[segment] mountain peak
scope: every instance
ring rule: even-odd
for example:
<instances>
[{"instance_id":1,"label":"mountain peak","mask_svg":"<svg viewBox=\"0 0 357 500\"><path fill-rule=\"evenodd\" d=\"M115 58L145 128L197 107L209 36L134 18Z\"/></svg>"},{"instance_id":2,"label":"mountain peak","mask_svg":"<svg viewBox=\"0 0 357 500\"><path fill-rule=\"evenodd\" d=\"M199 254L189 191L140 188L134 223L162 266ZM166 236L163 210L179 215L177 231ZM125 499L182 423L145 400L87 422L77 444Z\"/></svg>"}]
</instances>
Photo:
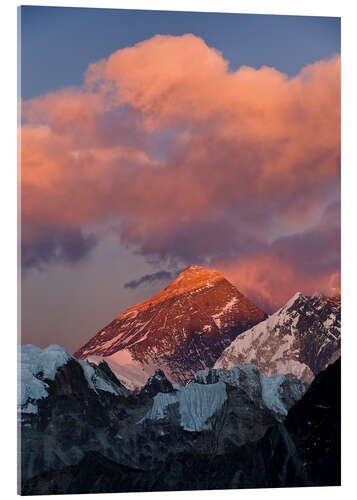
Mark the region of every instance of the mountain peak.
<instances>
[{"instance_id":1,"label":"mountain peak","mask_svg":"<svg viewBox=\"0 0 357 500\"><path fill-rule=\"evenodd\" d=\"M146 378L157 368L163 368L167 376L172 382L185 383L190 379L195 371L211 367L224 349L242 332L266 318L266 314L241 293L219 272L199 266L193 265L183 270L172 283L149 299L128 309L113 320L74 354L81 359L95 356L96 358L105 357L118 377L123 380L141 377L140 384L145 383Z\"/></svg>"},{"instance_id":2,"label":"mountain peak","mask_svg":"<svg viewBox=\"0 0 357 500\"><path fill-rule=\"evenodd\" d=\"M182 272L192 271L205 269L204 267L192 264L190 265L183 270Z\"/></svg>"},{"instance_id":3,"label":"mountain peak","mask_svg":"<svg viewBox=\"0 0 357 500\"><path fill-rule=\"evenodd\" d=\"M197 273L202 273L200 272L207 273L216 273L216 271L214 270L209 269L202 266L192 264L184 269L180 274Z\"/></svg>"},{"instance_id":4,"label":"mountain peak","mask_svg":"<svg viewBox=\"0 0 357 500\"><path fill-rule=\"evenodd\" d=\"M217 271L213 269L211 269L196 265L190 265L181 272L178 276L187 276L204 277L208 279L216 278L221 277L219 278L224 279L223 275Z\"/></svg>"},{"instance_id":5,"label":"mountain peak","mask_svg":"<svg viewBox=\"0 0 357 500\"><path fill-rule=\"evenodd\" d=\"M293 307L300 301L308 300L308 297L304 296L301 292L296 292L287 302L281 309L281 311L286 311Z\"/></svg>"},{"instance_id":6,"label":"mountain peak","mask_svg":"<svg viewBox=\"0 0 357 500\"><path fill-rule=\"evenodd\" d=\"M211 288L213 284L221 280L227 281L219 272L195 265L191 265L185 269L164 289L160 290L157 294L137 305L129 308L123 313L119 315L116 319L127 317L138 313L144 310L158 306L162 302L166 301L193 290L197 290L203 287Z\"/></svg>"},{"instance_id":7,"label":"mountain peak","mask_svg":"<svg viewBox=\"0 0 357 500\"><path fill-rule=\"evenodd\" d=\"M302 379L309 383L313 380L314 376L323 370L330 363L335 361L340 354L340 329L341 309L340 302L336 299L317 294L306 296L298 292L280 309L263 321L243 333L233 341L216 362L214 367L228 369L236 365L255 364L264 375L269 376L279 373L294 376Z\"/></svg>"},{"instance_id":8,"label":"mountain peak","mask_svg":"<svg viewBox=\"0 0 357 500\"><path fill-rule=\"evenodd\" d=\"M186 291L197 288L201 286L213 284L214 282L225 279L222 274L217 271L209 269L199 266L195 265L191 265L182 271L172 283L168 286L166 290L172 290L179 289L182 291L183 286Z\"/></svg>"}]
</instances>

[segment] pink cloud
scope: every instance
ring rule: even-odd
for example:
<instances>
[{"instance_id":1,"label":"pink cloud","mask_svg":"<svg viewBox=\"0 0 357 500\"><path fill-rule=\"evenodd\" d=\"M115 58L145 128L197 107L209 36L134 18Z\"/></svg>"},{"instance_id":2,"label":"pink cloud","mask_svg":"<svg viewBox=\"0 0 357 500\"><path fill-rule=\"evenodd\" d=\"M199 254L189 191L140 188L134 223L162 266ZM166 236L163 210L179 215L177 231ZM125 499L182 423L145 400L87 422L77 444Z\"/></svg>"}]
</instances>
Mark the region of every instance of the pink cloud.
<instances>
[{"instance_id":1,"label":"pink cloud","mask_svg":"<svg viewBox=\"0 0 357 500\"><path fill-rule=\"evenodd\" d=\"M284 305L298 290L305 294L312 294L315 292L322 292L328 295L336 295L340 294L340 271L332 271L324 273L308 274L297 272L293 265L286 262L282 262L273 254L268 254L255 257L248 257L241 259L236 263L222 264L217 268L233 283L245 294L251 298L265 310L271 313Z\"/></svg>"},{"instance_id":2,"label":"pink cloud","mask_svg":"<svg viewBox=\"0 0 357 500\"><path fill-rule=\"evenodd\" d=\"M279 276L277 257L268 250L274 241L287 235L319 233L321 214L339 195L340 143L340 59L336 57L307 66L295 78L289 78L275 69L242 67L233 73L220 53L193 35L178 37L158 35L131 47L117 51L107 58L89 66L82 86L51 93L23 102L24 125L21 130L22 156L22 213L25 228L24 237L28 245L37 242L50 229L81 231L89 225L109 218L118 220L117 231L123 241L145 255L176 259L189 263L194 260L237 263L225 265L228 273L239 272L249 288L267 289ZM339 269L335 268L306 277L305 287L321 286ZM286 261L284 274L286 282L299 284L299 270ZM307 247L302 253L308 260L314 252ZM334 222L335 238L339 233L339 222ZM257 249L262 250L257 263Z\"/></svg>"}]
</instances>

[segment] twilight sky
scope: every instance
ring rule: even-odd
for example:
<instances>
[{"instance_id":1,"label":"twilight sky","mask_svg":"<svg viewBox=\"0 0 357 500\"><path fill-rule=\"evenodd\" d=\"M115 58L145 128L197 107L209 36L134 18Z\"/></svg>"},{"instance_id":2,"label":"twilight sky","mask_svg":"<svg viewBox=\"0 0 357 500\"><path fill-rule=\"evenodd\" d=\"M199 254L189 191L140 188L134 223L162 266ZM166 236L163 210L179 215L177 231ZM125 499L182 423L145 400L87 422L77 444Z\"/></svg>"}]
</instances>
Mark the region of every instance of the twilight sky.
<instances>
[{"instance_id":1,"label":"twilight sky","mask_svg":"<svg viewBox=\"0 0 357 500\"><path fill-rule=\"evenodd\" d=\"M157 12L66 8L21 7L22 124L21 128L22 312L22 342L44 346L55 342L73 352L127 307L149 297L173 279L178 271L192 263L218 269L252 300L270 313L298 290L308 294L318 290L333 294L340 284L340 22L338 18Z\"/></svg>"}]
</instances>

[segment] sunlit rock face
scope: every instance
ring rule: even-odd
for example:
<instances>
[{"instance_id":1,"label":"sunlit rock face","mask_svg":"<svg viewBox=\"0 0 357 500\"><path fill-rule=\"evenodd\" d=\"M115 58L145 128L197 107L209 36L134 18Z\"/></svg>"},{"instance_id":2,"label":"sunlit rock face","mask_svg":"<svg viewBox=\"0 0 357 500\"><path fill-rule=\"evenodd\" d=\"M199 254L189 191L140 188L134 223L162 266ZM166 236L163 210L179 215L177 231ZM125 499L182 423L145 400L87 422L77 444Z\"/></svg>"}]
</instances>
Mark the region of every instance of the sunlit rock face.
<instances>
[{"instance_id":1,"label":"sunlit rock face","mask_svg":"<svg viewBox=\"0 0 357 500\"><path fill-rule=\"evenodd\" d=\"M336 360L340 356L341 348L341 304L340 297L327 297L320 294L315 294L310 297L297 293L288 301L286 305L263 321L238 337L225 350L215 364L215 368L229 369L237 365L245 365L251 363L257 366L262 373L268 376L280 373L293 376L311 383L315 376Z\"/></svg>"},{"instance_id":2,"label":"sunlit rock face","mask_svg":"<svg viewBox=\"0 0 357 500\"><path fill-rule=\"evenodd\" d=\"M190 266L185 270L166 288L146 301L128 309L100 331L86 344L74 354L79 358L99 362L103 357L122 381L130 388L143 385L148 377L158 368L162 369L171 381L182 384L190 380L196 371L212 367L222 352L238 335L265 319L267 315L242 294L228 281L220 273L197 266Z\"/></svg>"}]
</instances>

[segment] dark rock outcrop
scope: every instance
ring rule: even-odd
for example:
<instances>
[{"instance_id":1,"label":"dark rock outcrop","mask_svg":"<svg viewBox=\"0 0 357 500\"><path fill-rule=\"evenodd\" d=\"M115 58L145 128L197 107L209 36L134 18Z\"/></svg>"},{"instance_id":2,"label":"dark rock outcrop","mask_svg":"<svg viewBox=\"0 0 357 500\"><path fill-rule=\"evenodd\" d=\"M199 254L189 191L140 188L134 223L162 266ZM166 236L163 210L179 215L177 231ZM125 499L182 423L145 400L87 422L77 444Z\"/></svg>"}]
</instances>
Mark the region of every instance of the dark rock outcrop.
<instances>
[{"instance_id":1,"label":"dark rock outcrop","mask_svg":"<svg viewBox=\"0 0 357 500\"><path fill-rule=\"evenodd\" d=\"M144 394L152 398L159 393L169 393L174 391L172 384L166 377L162 370L156 370L154 374L150 377L142 389L141 388L140 394Z\"/></svg>"},{"instance_id":2,"label":"dark rock outcrop","mask_svg":"<svg viewBox=\"0 0 357 500\"><path fill-rule=\"evenodd\" d=\"M341 484L341 357L335 363L329 366L317 376L304 397L291 408L287 418L283 424L293 442L298 457L303 465L303 469L306 476L308 485L315 486L336 486Z\"/></svg>"}]
</instances>

